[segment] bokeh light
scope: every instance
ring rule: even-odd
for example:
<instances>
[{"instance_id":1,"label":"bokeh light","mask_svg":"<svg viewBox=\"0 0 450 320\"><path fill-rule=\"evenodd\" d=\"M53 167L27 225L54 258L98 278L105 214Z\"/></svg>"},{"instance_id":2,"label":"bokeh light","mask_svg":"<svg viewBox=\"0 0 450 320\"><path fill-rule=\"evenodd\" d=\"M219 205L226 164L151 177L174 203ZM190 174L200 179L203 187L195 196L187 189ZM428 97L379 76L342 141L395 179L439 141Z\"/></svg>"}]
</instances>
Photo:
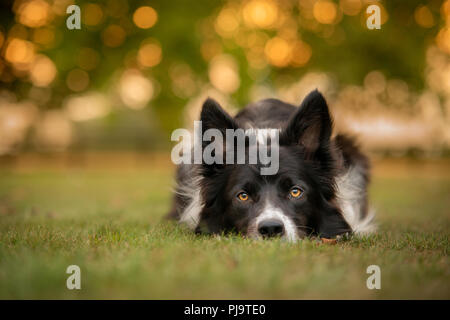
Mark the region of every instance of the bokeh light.
<instances>
[{"instance_id":1,"label":"bokeh light","mask_svg":"<svg viewBox=\"0 0 450 320\"><path fill-rule=\"evenodd\" d=\"M158 42L153 39L148 39L142 43L139 49L137 59L140 65L144 67L153 67L157 65L161 62L162 58L162 50Z\"/></svg>"},{"instance_id":2,"label":"bokeh light","mask_svg":"<svg viewBox=\"0 0 450 320\"><path fill-rule=\"evenodd\" d=\"M144 29L147 29L153 27L156 23L158 19L158 17L157 13L152 7L148 6L142 6L135 11L133 15L133 21L137 27Z\"/></svg>"},{"instance_id":3,"label":"bokeh light","mask_svg":"<svg viewBox=\"0 0 450 320\"><path fill-rule=\"evenodd\" d=\"M340 8L344 14L351 16L354 16L360 13L362 6L361 0L340 0L339 5L340 3Z\"/></svg>"},{"instance_id":4,"label":"bokeh light","mask_svg":"<svg viewBox=\"0 0 450 320\"><path fill-rule=\"evenodd\" d=\"M82 22L86 25L91 26L95 26L99 24L103 21L104 15L103 11L101 6L95 3L88 3L83 6L81 10L82 16Z\"/></svg>"},{"instance_id":5,"label":"bokeh light","mask_svg":"<svg viewBox=\"0 0 450 320\"><path fill-rule=\"evenodd\" d=\"M30 128L36 119L38 112L36 105L29 101L26 101L18 103L14 101L14 97L2 95L0 93L0 155L12 153L16 151L22 144Z\"/></svg>"},{"instance_id":6,"label":"bokeh light","mask_svg":"<svg viewBox=\"0 0 450 320\"><path fill-rule=\"evenodd\" d=\"M450 27L443 27L445 28L441 29L436 37L436 42L438 46L442 51L447 53L450 54Z\"/></svg>"},{"instance_id":7,"label":"bokeh light","mask_svg":"<svg viewBox=\"0 0 450 320\"><path fill-rule=\"evenodd\" d=\"M33 43L28 41L16 38L12 38L7 45L5 53L5 59L14 65L14 67L21 70L28 69L30 64L33 62L35 55L35 49Z\"/></svg>"},{"instance_id":8,"label":"bokeh light","mask_svg":"<svg viewBox=\"0 0 450 320\"><path fill-rule=\"evenodd\" d=\"M432 13L428 7L424 5L420 5L422 6L417 7L414 13L414 17L417 24L425 28L429 28L433 26L435 22Z\"/></svg>"},{"instance_id":9,"label":"bokeh light","mask_svg":"<svg viewBox=\"0 0 450 320\"><path fill-rule=\"evenodd\" d=\"M239 25L239 13L236 9L232 8L225 8L221 10L216 20L215 27L216 32L223 37L229 37L233 36L238 29Z\"/></svg>"},{"instance_id":10,"label":"bokeh light","mask_svg":"<svg viewBox=\"0 0 450 320\"><path fill-rule=\"evenodd\" d=\"M242 12L244 20L247 25L262 28L270 28L274 26L277 21L278 17L278 8L276 2L268 0L251 0L245 4Z\"/></svg>"},{"instance_id":11,"label":"bokeh light","mask_svg":"<svg viewBox=\"0 0 450 320\"><path fill-rule=\"evenodd\" d=\"M21 104L33 105L34 117L14 114L11 119L27 118L27 125L13 126L23 120L0 121L0 132L13 127L10 138L0 146L0 153L13 152L19 145L34 146L23 142L36 137L37 131L29 129L40 126L41 142L46 140L42 122L49 110L63 111L59 116L62 124L96 119L100 124L109 114L132 113L140 109L158 122L154 130L167 130L179 124L185 105L191 115L198 111L201 98L208 92L232 107L261 98L278 97L296 104L310 90L318 88L324 92L337 115L336 127L363 133L368 140L369 149L407 149L412 147L430 151L450 144L450 0L437 4L425 2L408 9L402 4L394 5L386 1L352 0L312 0L290 1L260 0L225 0L202 11L187 6L185 16L176 21L169 20L158 26L161 15L158 2L133 4L125 0L84 1L62 0L13 0L10 13L14 18L0 25L0 113L5 120L13 107L25 110ZM65 25L66 7L77 3L81 8L82 30L68 30ZM381 31L368 31L366 25L366 7L373 3L381 8ZM371 130L384 129L401 137L394 142L382 142L389 137L375 137ZM70 126L73 134L68 143L73 143L77 127ZM424 39L414 48L408 48L417 38ZM390 14L393 18L390 24L385 24ZM190 30L188 37L179 30ZM395 33L394 28L408 31ZM379 37L384 32L391 37ZM171 108L163 108L168 102ZM433 140L432 134L440 137Z\"/></svg>"},{"instance_id":12,"label":"bokeh light","mask_svg":"<svg viewBox=\"0 0 450 320\"><path fill-rule=\"evenodd\" d=\"M57 72L56 66L51 59L44 55L37 55L32 64L30 70L30 78L32 82L35 86L41 87L45 87L49 85L55 79Z\"/></svg>"},{"instance_id":13,"label":"bokeh light","mask_svg":"<svg viewBox=\"0 0 450 320\"><path fill-rule=\"evenodd\" d=\"M310 59L312 55L312 50L310 46L306 43L302 41L297 41L294 46L292 50L291 64L298 67L306 65Z\"/></svg>"},{"instance_id":14,"label":"bokeh light","mask_svg":"<svg viewBox=\"0 0 450 320\"><path fill-rule=\"evenodd\" d=\"M326 24L331 24L335 21L337 14L337 5L330 1L320 0L314 3L313 12L315 18L319 23Z\"/></svg>"},{"instance_id":15,"label":"bokeh light","mask_svg":"<svg viewBox=\"0 0 450 320\"><path fill-rule=\"evenodd\" d=\"M219 55L212 59L209 66L209 78L213 86L219 90L225 93L233 93L238 89L240 85L240 81L238 69L238 65L233 57L229 55Z\"/></svg>"},{"instance_id":16,"label":"bokeh light","mask_svg":"<svg viewBox=\"0 0 450 320\"><path fill-rule=\"evenodd\" d=\"M292 49L291 44L286 40L282 38L278 37L274 37L267 42L264 52L269 62L273 65L277 67L284 67L288 65L291 59Z\"/></svg>"},{"instance_id":17,"label":"bokeh light","mask_svg":"<svg viewBox=\"0 0 450 320\"><path fill-rule=\"evenodd\" d=\"M153 96L154 92L154 87L151 81L147 78L142 75L139 71L135 70L126 70L122 75L120 79L119 86L119 92L121 99L125 105L132 109L141 109L147 106L148 103Z\"/></svg>"},{"instance_id":18,"label":"bokeh light","mask_svg":"<svg viewBox=\"0 0 450 320\"><path fill-rule=\"evenodd\" d=\"M66 78L66 83L68 88L73 91L75 92L79 92L85 90L89 85L89 74L85 71L81 69L72 69L68 74Z\"/></svg>"},{"instance_id":19,"label":"bokeh light","mask_svg":"<svg viewBox=\"0 0 450 320\"><path fill-rule=\"evenodd\" d=\"M103 30L102 35L102 40L105 45L109 47L117 47L123 44L124 41L126 37L126 33L124 29L119 25L112 24L107 27L107 28Z\"/></svg>"},{"instance_id":20,"label":"bokeh light","mask_svg":"<svg viewBox=\"0 0 450 320\"><path fill-rule=\"evenodd\" d=\"M51 17L50 7L47 1L41 0L31 0L27 1L23 1L19 6L17 12L17 17L19 22L24 25L29 27L34 28L40 27L46 25L49 21Z\"/></svg>"}]
</instances>

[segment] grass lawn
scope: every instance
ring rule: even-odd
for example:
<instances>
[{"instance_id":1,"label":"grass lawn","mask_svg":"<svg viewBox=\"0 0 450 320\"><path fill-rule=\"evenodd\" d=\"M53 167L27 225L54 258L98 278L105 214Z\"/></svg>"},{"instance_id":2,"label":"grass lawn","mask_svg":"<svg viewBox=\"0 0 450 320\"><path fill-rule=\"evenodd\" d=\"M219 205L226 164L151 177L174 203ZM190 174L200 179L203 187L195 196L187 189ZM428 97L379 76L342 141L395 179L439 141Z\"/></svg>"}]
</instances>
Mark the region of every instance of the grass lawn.
<instances>
[{"instance_id":1,"label":"grass lawn","mask_svg":"<svg viewBox=\"0 0 450 320\"><path fill-rule=\"evenodd\" d=\"M334 245L324 245L308 239L294 245L279 241L256 241L235 237L218 237L196 236L179 227L160 222L169 206L173 169L157 161L144 164L114 165L107 158L93 167L59 167L51 162L0 166L0 298L41 299L115 298L185 299L276 299L333 298L380 299L431 298L450 299L450 264L449 255L450 215L450 161L442 160L437 163L421 162L377 162L371 190L371 202L378 212L379 232L362 240L356 238ZM67 290L66 285L66 267L74 264L81 267L81 290ZM374 264L381 267L381 290L368 290L366 286L366 267Z\"/></svg>"}]
</instances>

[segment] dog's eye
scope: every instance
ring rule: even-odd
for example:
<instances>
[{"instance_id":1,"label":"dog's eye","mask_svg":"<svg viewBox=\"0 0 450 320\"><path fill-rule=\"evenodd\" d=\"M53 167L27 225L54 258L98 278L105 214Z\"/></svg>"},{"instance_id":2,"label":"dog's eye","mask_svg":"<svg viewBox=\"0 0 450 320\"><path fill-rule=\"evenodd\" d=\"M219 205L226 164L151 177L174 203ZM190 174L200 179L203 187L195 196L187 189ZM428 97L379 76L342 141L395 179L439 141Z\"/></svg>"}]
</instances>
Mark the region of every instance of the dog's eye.
<instances>
[{"instance_id":1,"label":"dog's eye","mask_svg":"<svg viewBox=\"0 0 450 320\"><path fill-rule=\"evenodd\" d=\"M237 195L237 196L239 200L243 201L247 201L249 199L249 195L245 192L242 192Z\"/></svg>"},{"instance_id":2,"label":"dog's eye","mask_svg":"<svg viewBox=\"0 0 450 320\"><path fill-rule=\"evenodd\" d=\"M300 188L296 187L295 187L290 190L290 195L294 198L299 198L303 193L303 192Z\"/></svg>"}]
</instances>

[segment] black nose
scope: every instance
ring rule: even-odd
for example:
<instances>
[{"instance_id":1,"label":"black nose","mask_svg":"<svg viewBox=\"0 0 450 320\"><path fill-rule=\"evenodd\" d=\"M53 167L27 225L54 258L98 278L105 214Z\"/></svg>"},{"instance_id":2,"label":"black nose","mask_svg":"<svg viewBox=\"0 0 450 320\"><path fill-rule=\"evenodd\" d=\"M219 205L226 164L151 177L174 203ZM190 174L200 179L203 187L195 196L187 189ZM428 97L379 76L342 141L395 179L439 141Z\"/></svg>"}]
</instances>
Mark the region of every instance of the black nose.
<instances>
[{"instance_id":1,"label":"black nose","mask_svg":"<svg viewBox=\"0 0 450 320\"><path fill-rule=\"evenodd\" d=\"M258 232L264 237L269 237L282 236L284 233L284 228L283 224L280 220L274 219L270 219L262 221L258 224Z\"/></svg>"}]
</instances>

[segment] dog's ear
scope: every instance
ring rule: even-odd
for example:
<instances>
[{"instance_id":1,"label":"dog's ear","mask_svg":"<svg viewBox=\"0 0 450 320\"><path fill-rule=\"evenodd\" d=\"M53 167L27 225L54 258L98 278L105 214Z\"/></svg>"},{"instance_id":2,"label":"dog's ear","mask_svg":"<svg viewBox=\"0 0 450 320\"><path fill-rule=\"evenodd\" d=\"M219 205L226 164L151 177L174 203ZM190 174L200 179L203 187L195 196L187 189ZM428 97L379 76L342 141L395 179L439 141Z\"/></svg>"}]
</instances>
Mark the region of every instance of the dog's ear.
<instances>
[{"instance_id":1,"label":"dog's ear","mask_svg":"<svg viewBox=\"0 0 450 320\"><path fill-rule=\"evenodd\" d=\"M328 146L330 140L332 129L332 123L327 104L323 96L317 89L308 94L297 111L292 115L287 124L280 137L281 144L290 145L297 144L303 146L303 147L308 155L312 155L322 146Z\"/></svg>"},{"instance_id":2,"label":"dog's ear","mask_svg":"<svg viewBox=\"0 0 450 320\"><path fill-rule=\"evenodd\" d=\"M221 131L225 132L226 129L236 129L237 125L230 115L212 98L208 98L204 103L202 109L200 119L202 122L202 133L209 129L218 129Z\"/></svg>"},{"instance_id":3,"label":"dog's ear","mask_svg":"<svg viewBox=\"0 0 450 320\"><path fill-rule=\"evenodd\" d=\"M330 239L334 239L336 236L352 232L351 228L342 215L337 209L333 208L328 208L330 209L321 210L318 225L317 232L319 236L325 238Z\"/></svg>"},{"instance_id":4,"label":"dog's ear","mask_svg":"<svg viewBox=\"0 0 450 320\"><path fill-rule=\"evenodd\" d=\"M215 100L208 98L203 105L200 118L202 130L201 131L201 137L197 137L202 140L201 143L203 152L209 154L209 157L205 158L205 154L203 154L202 161L203 168L202 173L204 177L215 177L222 172L226 158L226 143L225 138L227 129L237 129L237 124L233 119Z\"/></svg>"}]
</instances>

